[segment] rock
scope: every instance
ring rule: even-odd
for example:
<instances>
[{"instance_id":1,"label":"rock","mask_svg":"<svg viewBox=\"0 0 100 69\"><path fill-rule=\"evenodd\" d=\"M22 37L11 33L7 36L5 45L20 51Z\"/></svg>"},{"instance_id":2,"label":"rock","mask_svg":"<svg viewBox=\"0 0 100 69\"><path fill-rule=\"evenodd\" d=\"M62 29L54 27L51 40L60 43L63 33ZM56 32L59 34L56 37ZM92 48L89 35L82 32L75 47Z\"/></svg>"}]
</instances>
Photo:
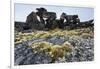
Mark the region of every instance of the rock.
<instances>
[{"instance_id":1,"label":"rock","mask_svg":"<svg viewBox=\"0 0 100 69\"><path fill-rule=\"evenodd\" d=\"M28 42L29 47L32 43L33 43L45 41L45 39L33 39L29 41Z\"/></svg>"},{"instance_id":2,"label":"rock","mask_svg":"<svg viewBox=\"0 0 100 69\"><path fill-rule=\"evenodd\" d=\"M47 41L54 44L55 45L60 45L64 43L65 41L65 39L58 37L53 37L47 40Z\"/></svg>"},{"instance_id":3,"label":"rock","mask_svg":"<svg viewBox=\"0 0 100 69\"><path fill-rule=\"evenodd\" d=\"M71 62L84 61L92 61L94 57L94 52L93 47L94 49L94 44L92 43L94 43L93 39L85 39L79 38L81 39L70 39L69 42L73 43L74 47L73 53L68 57L67 55L66 60L66 61L70 62L71 60Z\"/></svg>"},{"instance_id":4,"label":"rock","mask_svg":"<svg viewBox=\"0 0 100 69\"><path fill-rule=\"evenodd\" d=\"M94 59L94 39L92 38L84 39L84 38L68 37L65 38L61 37L55 37L57 36L46 39L41 39L37 38L39 39L34 39L20 43L15 45L14 51L15 55L14 53L15 60L14 58L15 62L15 65L23 65L36 64L40 64L51 63L52 61L52 57L50 55L46 54L45 54L42 52L37 52L33 51L33 49L29 46L33 43L45 41L51 43L53 43L55 45L61 45L67 42L68 42L68 44L70 43L73 47L73 49L71 53L68 54L70 55L65 55L65 59L62 59L62 58L55 61L55 63L68 62L73 62L88 61L93 61Z\"/></svg>"},{"instance_id":5,"label":"rock","mask_svg":"<svg viewBox=\"0 0 100 69\"><path fill-rule=\"evenodd\" d=\"M15 46L15 55L14 53L15 59L15 65L22 65L35 64L39 64L50 63L52 60L52 58L48 55L41 53L37 53L33 52L32 48L28 46L27 45L27 43L25 42L22 43ZM26 44L26 45L25 45L25 44Z\"/></svg>"},{"instance_id":6,"label":"rock","mask_svg":"<svg viewBox=\"0 0 100 69\"><path fill-rule=\"evenodd\" d=\"M14 54L15 58L14 56L15 65L22 65L24 61L25 60L27 55L31 53L32 53L32 49L29 47L28 46L27 42L22 42L24 43L18 44L16 45L14 49L14 53L16 54Z\"/></svg>"},{"instance_id":7,"label":"rock","mask_svg":"<svg viewBox=\"0 0 100 69\"><path fill-rule=\"evenodd\" d=\"M61 59L60 57L59 59L54 62L57 63L65 63L66 61L67 60L63 58Z\"/></svg>"},{"instance_id":8,"label":"rock","mask_svg":"<svg viewBox=\"0 0 100 69\"><path fill-rule=\"evenodd\" d=\"M52 60L52 58L48 55L41 53L37 53L39 54L36 54L34 58L34 62L35 64L39 64L50 63Z\"/></svg>"},{"instance_id":9,"label":"rock","mask_svg":"<svg viewBox=\"0 0 100 69\"><path fill-rule=\"evenodd\" d=\"M23 60L26 58L22 56L20 56L17 60L16 58L15 65L19 65L22 61L23 63Z\"/></svg>"}]
</instances>

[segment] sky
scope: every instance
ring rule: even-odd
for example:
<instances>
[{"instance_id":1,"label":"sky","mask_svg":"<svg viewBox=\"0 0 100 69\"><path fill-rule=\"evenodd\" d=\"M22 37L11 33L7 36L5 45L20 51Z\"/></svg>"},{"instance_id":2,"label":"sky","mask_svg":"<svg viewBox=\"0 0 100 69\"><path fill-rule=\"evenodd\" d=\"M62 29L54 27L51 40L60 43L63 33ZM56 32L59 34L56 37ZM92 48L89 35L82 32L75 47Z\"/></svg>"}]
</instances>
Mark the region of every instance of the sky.
<instances>
[{"instance_id":1,"label":"sky","mask_svg":"<svg viewBox=\"0 0 100 69\"><path fill-rule=\"evenodd\" d=\"M33 11L36 12L36 8L38 8L43 7L47 9L47 11L52 12L56 12L57 16L57 19L59 19L61 14L64 12L68 15L78 15L80 19L81 23L83 21L87 21L91 19L94 19L94 8L81 7L77 7L63 6L59 6L47 5L43 5L29 4L21 4L17 3L13 6L15 7L14 12L15 10L14 17L15 15L14 19L15 21L19 21L24 22L26 21L26 17Z\"/></svg>"}]
</instances>

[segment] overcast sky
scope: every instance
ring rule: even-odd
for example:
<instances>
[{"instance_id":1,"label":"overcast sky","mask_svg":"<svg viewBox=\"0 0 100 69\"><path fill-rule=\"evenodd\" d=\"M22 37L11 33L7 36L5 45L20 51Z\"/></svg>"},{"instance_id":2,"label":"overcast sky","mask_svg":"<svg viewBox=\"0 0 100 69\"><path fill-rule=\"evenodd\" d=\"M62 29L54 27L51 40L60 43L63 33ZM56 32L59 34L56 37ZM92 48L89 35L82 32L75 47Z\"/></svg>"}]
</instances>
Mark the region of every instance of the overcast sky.
<instances>
[{"instance_id":1,"label":"overcast sky","mask_svg":"<svg viewBox=\"0 0 100 69\"><path fill-rule=\"evenodd\" d=\"M52 12L56 12L57 16L57 18L60 18L61 13L64 12L68 15L73 15L78 14L79 17L81 21L86 21L92 19L94 19L94 9L93 8L79 7L75 7L61 6L55 6L47 5L49 6L45 5L39 5L25 4L20 4L16 3L15 6L15 10L14 8L15 12L15 21L18 21L25 22L26 20L27 15L31 13L32 11L36 12L36 8L44 7L45 8L49 11Z\"/></svg>"}]
</instances>

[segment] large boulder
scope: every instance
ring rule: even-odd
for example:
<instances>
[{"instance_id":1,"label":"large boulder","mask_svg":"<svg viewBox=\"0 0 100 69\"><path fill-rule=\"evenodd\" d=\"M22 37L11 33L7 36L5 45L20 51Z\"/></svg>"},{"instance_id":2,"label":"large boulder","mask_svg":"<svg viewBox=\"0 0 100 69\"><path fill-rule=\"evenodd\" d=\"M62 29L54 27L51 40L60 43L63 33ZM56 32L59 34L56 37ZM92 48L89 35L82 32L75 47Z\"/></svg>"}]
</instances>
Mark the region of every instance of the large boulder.
<instances>
[{"instance_id":1,"label":"large boulder","mask_svg":"<svg viewBox=\"0 0 100 69\"><path fill-rule=\"evenodd\" d=\"M87 20L89 21L79 22L81 23L77 24L78 26L76 27L83 28L92 27L92 29L94 25L93 21L95 20L91 19L93 20Z\"/></svg>"},{"instance_id":2,"label":"large boulder","mask_svg":"<svg viewBox=\"0 0 100 69\"><path fill-rule=\"evenodd\" d=\"M60 21L61 19L64 24L65 22L65 25L69 25L71 22L71 24L75 24L80 23L80 19L79 19L78 15L67 15L66 13L62 13L60 17Z\"/></svg>"},{"instance_id":3,"label":"large boulder","mask_svg":"<svg viewBox=\"0 0 100 69\"><path fill-rule=\"evenodd\" d=\"M41 24L45 24L45 20L43 18L43 13L47 12L47 10L46 9L41 7L42 8L36 8L37 12L36 13L38 17L39 15L40 21Z\"/></svg>"},{"instance_id":4,"label":"large boulder","mask_svg":"<svg viewBox=\"0 0 100 69\"><path fill-rule=\"evenodd\" d=\"M37 16L35 12L31 12L27 17L26 21L27 25L28 23L32 30L33 29L37 29L39 21L38 22Z\"/></svg>"},{"instance_id":5,"label":"large boulder","mask_svg":"<svg viewBox=\"0 0 100 69\"><path fill-rule=\"evenodd\" d=\"M42 30L45 26L43 23L39 22L38 17L37 19L37 14L34 12L32 12L27 16L26 23L30 25L28 26L30 26L32 30Z\"/></svg>"},{"instance_id":6,"label":"large boulder","mask_svg":"<svg viewBox=\"0 0 100 69\"><path fill-rule=\"evenodd\" d=\"M47 12L43 13L43 18L46 18L46 22L45 27L49 29L54 29L56 26L57 25L55 19L56 21L56 13L54 12Z\"/></svg>"}]
</instances>

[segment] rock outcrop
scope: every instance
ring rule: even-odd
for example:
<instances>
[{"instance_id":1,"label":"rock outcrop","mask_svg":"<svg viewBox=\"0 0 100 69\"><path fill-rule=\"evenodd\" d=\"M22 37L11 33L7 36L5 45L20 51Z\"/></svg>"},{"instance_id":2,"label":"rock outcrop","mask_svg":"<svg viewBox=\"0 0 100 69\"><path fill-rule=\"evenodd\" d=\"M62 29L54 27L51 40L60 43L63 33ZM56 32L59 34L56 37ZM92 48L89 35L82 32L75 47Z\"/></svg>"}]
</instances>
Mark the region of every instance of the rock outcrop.
<instances>
[{"instance_id":1,"label":"rock outcrop","mask_svg":"<svg viewBox=\"0 0 100 69\"><path fill-rule=\"evenodd\" d=\"M79 15L67 15L67 14L63 12L60 17L60 19L56 19L56 17L57 17L55 12L51 12L47 11L47 9L40 7L42 8L36 8L37 12L32 11L27 17L26 19L26 23L22 24L24 25L18 23L21 23L19 22L15 22L15 28L19 31L32 30L32 31L37 30L49 30L57 28L64 29L71 29L69 30L73 29L82 28L89 27L93 27L94 26L93 19L92 19L88 21L81 22L79 17L77 16ZM40 19L37 18L38 16L39 18ZM18 25L20 26L17 26Z\"/></svg>"}]
</instances>

